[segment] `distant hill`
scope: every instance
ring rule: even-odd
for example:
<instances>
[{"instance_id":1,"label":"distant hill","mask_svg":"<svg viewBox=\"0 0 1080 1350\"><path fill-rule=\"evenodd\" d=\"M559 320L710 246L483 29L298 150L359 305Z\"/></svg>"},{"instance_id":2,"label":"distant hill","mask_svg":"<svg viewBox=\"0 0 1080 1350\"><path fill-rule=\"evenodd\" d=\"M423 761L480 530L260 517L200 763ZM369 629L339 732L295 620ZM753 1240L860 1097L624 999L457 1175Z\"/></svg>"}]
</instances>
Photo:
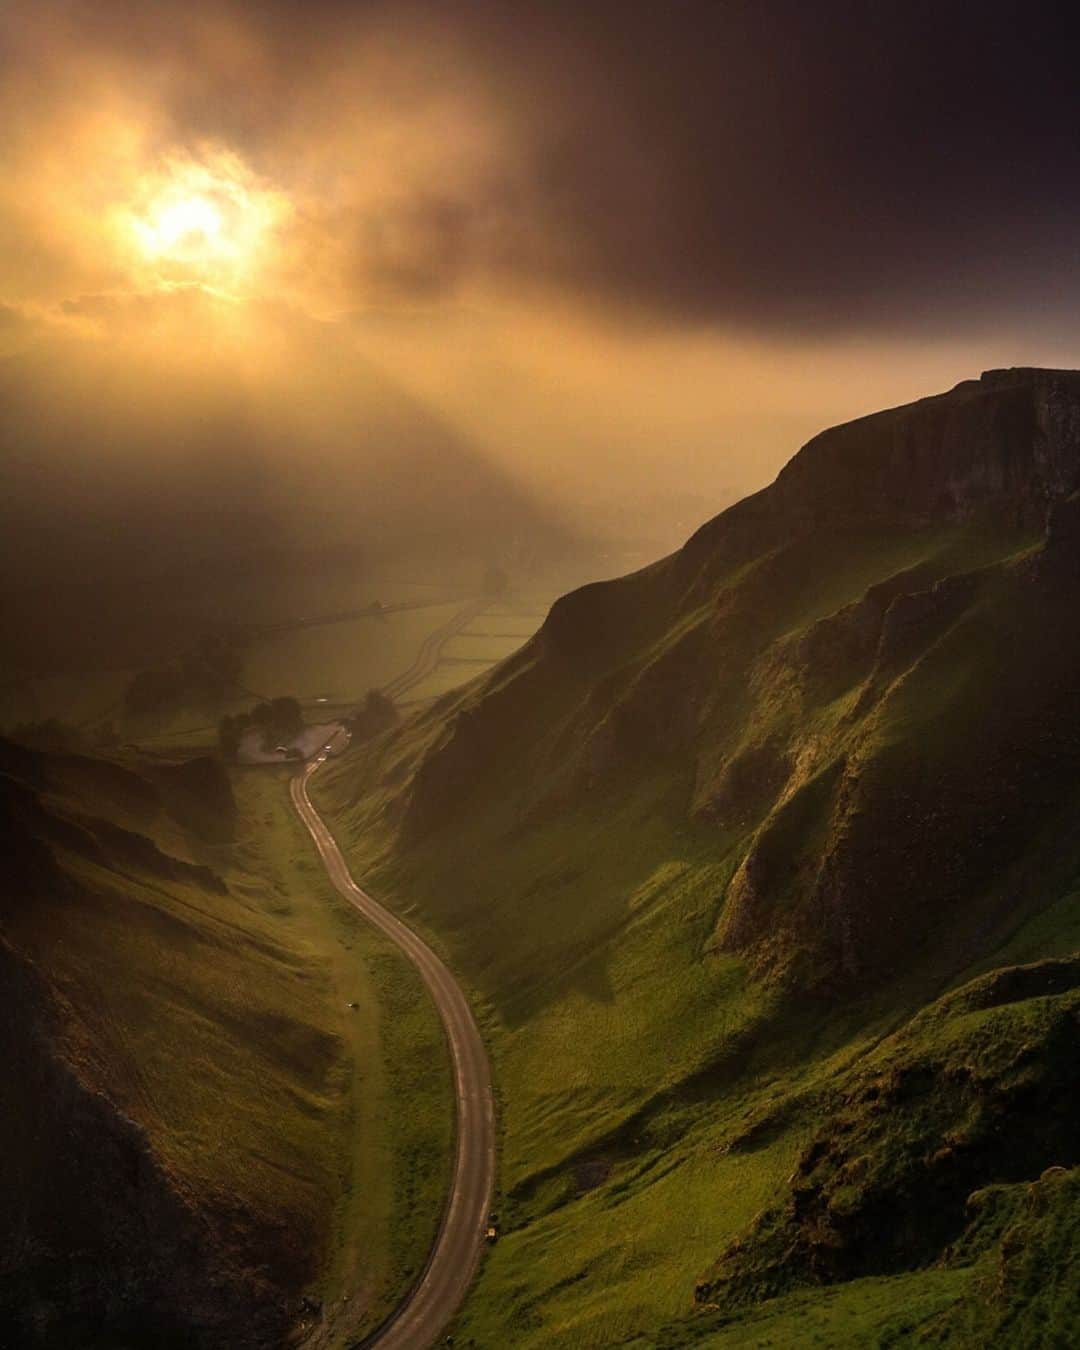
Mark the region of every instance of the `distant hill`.
<instances>
[{"instance_id":1,"label":"distant hill","mask_svg":"<svg viewBox=\"0 0 1080 1350\"><path fill-rule=\"evenodd\" d=\"M1045 1280L1062 1280L1075 1254L1080 1136L1065 1103L1078 1086L1074 961L1059 962L1080 944L1080 409L1080 372L1021 369L989 372L944 394L828 430L803 447L771 486L707 523L674 555L627 577L578 589L557 602L535 639L502 665L331 768L317 789L376 890L420 910L490 1009L506 1113L503 1176L512 1229L486 1267L463 1328L484 1345L722 1344L767 1296L791 1298L754 1324L771 1345L803 1344L811 1314L826 1344L908 1343L1053 1344L1047 1339L1008 1340L1008 1327L1068 1326L1080 1307L1011 1278L994 1286L995 1263L1020 1271L1004 1233L1011 1222L1045 1253ZM1020 1189L976 1205L971 1192L1026 1183L1050 1187L1029 1212ZM842 1291L827 1308L797 1291L829 1284Z\"/></svg>"}]
</instances>

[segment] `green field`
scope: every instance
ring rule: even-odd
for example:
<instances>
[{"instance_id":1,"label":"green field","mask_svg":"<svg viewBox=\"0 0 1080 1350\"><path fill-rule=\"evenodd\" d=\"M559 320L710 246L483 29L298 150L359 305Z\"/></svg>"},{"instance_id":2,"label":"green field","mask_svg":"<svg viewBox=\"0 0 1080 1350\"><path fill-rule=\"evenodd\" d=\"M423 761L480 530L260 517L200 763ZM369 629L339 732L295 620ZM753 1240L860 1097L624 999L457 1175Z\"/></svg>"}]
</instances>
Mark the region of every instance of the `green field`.
<instances>
[{"instance_id":1,"label":"green field","mask_svg":"<svg viewBox=\"0 0 1080 1350\"><path fill-rule=\"evenodd\" d=\"M546 614L545 596L528 594L491 602L479 616L446 643L441 664L428 676L409 690L406 698L411 703L439 696L483 673L518 649L533 636Z\"/></svg>"},{"instance_id":2,"label":"green field","mask_svg":"<svg viewBox=\"0 0 1080 1350\"><path fill-rule=\"evenodd\" d=\"M384 686L410 664L427 634L445 624L462 605L458 600L376 618L362 618L345 622L294 629L256 639L248 649L244 680L252 689L269 694L287 690L303 701L325 696L331 704L356 702L368 689Z\"/></svg>"}]
</instances>

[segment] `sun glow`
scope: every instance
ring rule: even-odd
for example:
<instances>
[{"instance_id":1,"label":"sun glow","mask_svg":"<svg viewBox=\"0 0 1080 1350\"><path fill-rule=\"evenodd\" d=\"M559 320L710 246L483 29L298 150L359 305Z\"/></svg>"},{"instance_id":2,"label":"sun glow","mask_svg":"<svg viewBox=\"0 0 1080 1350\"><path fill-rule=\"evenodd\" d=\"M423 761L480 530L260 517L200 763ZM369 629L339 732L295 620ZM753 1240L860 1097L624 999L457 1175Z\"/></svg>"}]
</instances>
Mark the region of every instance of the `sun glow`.
<instances>
[{"instance_id":1,"label":"sun glow","mask_svg":"<svg viewBox=\"0 0 1080 1350\"><path fill-rule=\"evenodd\" d=\"M136 222L136 228L143 245L151 256L182 251L200 251L216 246L222 233L223 223L220 211L205 197L196 196L162 205L149 222Z\"/></svg>"},{"instance_id":2,"label":"sun glow","mask_svg":"<svg viewBox=\"0 0 1080 1350\"><path fill-rule=\"evenodd\" d=\"M144 177L134 203L123 212L128 232L143 269L148 268L161 284L197 282L227 291L246 286L268 258L277 228L289 211L283 194L262 182L234 154L220 152L201 160L171 160L162 172Z\"/></svg>"}]
</instances>

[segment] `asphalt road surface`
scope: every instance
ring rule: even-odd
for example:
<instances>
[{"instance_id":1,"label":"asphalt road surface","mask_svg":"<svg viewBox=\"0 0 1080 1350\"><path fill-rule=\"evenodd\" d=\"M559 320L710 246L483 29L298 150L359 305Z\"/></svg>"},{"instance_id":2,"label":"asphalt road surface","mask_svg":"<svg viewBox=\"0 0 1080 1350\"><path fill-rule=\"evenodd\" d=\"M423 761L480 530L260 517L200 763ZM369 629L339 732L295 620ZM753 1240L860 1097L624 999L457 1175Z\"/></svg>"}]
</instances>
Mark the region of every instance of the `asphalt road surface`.
<instances>
[{"instance_id":1,"label":"asphalt road surface","mask_svg":"<svg viewBox=\"0 0 1080 1350\"><path fill-rule=\"evenodd\" d=\"M329 753L344 746L348 733L341 727L320 754L290 781L290 792L294 806L312 836L330 878L338 891L368 920L394 941L422 975L442 1019L453 1062L456 1104L456 1150L452 1181L442 1222L422 1276L392 1316L364 1345L381 1350L426 1350L434 1344L459 1307L474 1276L481 1254L494 1185L496 1141L494 1103L490 1067L485 1047L464 994L448 968L418 935L354 883L334 838L308 798L308 784ZM395 683L396 693L421 679L436 665L442 644L483 607L469 606L426 644L413 668Z\"/></svg>"}]
</instances>

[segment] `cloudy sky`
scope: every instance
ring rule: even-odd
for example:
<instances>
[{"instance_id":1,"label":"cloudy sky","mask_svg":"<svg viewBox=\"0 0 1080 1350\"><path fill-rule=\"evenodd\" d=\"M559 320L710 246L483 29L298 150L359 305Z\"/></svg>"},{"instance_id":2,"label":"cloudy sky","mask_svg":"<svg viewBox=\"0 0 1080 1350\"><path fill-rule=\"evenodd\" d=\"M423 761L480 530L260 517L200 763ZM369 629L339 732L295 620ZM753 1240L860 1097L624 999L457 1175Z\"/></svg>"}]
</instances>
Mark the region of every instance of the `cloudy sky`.
<instances>
[{"instance_id":1,"label":"cloudy sky","mask_svg":"<svg viewBox=\"0 0 1080 1350\"><path fill-rule=\"evenodd\" d=\"M140 372L127 397L168 399L172 382L206 369L281 414L268 392L299 371L329 404L377 379L515 491L567 520L651 508L672 540L730 497L760 486L820 426L951 385L989 365L1078 363L1079 19L1070 5L908 0L688 0L633 5L629 0L336 0L152 3L123 0L7 0L0 24L0 350L49 394L70 366ZM278 434L275 455L318 456L317 443L349 441L347 427L323 437L309 430L292 447Z\"/></svg>"}]
</instances>

